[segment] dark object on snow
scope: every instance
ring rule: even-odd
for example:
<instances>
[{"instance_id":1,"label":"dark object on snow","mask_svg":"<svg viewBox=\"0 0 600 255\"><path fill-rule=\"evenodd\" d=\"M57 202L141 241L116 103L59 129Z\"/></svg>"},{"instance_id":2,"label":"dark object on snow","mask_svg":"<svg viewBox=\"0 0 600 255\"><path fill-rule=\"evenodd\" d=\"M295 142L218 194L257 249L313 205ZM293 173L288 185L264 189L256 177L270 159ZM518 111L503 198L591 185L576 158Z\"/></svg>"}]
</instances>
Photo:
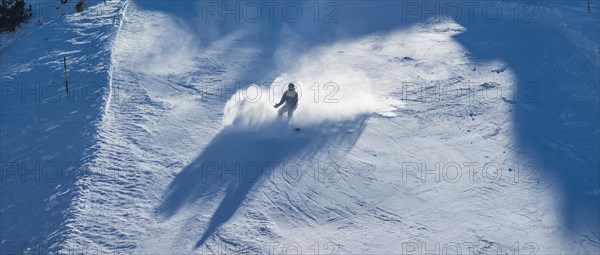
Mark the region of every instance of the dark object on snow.
<instances>
[{"instance_id":1,"label":"dark object on snow","mask_svg":"<svg viewBox=\"0 0 600 255\"><path fill-rule=\"evenodd\" d=\"M67 65L66 62L66 57L64 57L64 67L63 65L64 69L65 82L66 88L66 95L68 98L69 94L68 79Z\"/></svg>"},{"instance_id":2,"label":"dark object on snow","mask_svg":"<svg viewBox=\"0 0 600 255\"><path fill-rule=\"evenodd\" d=\"M5 31L14 32L16 28L22 23L26 23L32 14L32 9L30 4L26 10L25 7L25 0L2 0L2 4L0 6L0 32Z\"/></svg>"},{"instance_id":3,"label":"dark object on snow","mask_svg":"<svg viewBox=\"0 0 600 255\"><path fill-rule=\"evenodd\" d=\"M295 90L295 86L292 82L288 86L288 90L283 94L281 99L279 103L275 104L274 107L277 108L282 105L285 104L285 106L281 108L278 112L278 116L282 116L286 111L290 120L293 116L293 112L296 110L298 102L298 94Z\"/></svg>"},{"instance_id":4,"label":"dark object on snow","mask_svg":"<svg viewBox=\"0 0 600 255\"><path fill-rule=\"evenodd\" d=\"M82 12L84 10L85 6L85 4L83 0L79 0L79 1L75 6L76 11L78 12Z\"/></svg>"}]
</instances>

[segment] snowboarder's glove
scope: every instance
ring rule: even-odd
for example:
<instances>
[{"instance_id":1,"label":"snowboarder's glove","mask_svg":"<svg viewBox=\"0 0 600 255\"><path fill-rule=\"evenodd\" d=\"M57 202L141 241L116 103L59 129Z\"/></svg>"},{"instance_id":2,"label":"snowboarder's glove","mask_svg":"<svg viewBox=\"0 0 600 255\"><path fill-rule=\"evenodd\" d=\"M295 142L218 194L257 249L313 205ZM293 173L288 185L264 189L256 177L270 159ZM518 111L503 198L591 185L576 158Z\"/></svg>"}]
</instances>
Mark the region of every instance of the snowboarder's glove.
<instances>
[{"instance_id":1,"label":"snowboarder's glove","mask_svg":"<svg viewBox=\"0 0 600 255\"><path fill-rule=\"evenodd\" d=\"M275 104L274 107L274 108L278 108L280 105L279 104Z\"/></svg>"}]
</instances>

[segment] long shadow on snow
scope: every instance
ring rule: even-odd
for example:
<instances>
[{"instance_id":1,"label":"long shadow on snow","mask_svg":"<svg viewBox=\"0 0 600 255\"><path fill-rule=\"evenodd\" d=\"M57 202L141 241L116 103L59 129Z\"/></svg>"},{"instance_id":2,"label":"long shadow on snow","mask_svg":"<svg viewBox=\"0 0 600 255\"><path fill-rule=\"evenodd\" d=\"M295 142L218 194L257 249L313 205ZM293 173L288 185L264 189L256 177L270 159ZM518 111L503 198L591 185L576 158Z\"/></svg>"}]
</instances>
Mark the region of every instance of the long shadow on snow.
<instances>
[{"instance_id":1,"label":"long shadow on snow","mask_svg":"<svg viewBox=\"0 0 600 255\"><path fill-rule=\"evenodd\" d=\"M158 209L158 213L165 218L169 218L185 205L192 203L203 197L216 195L225 189L225 196L211 218L206 230L194 247L199 247L223 224L229 220L239 208L254 186L263 181L279 169L295 162L309 160L315 156L323 147L330 145L352 147L362 132L366 116L361 116L352 120L339 123L331 123L310 127L298 132L292 131L286 126L269 126L266 130L257 132L236 130L227 128L221 132L209 143L198 157L178 174L168 188L165 198ZM354 129L354 132L347 132L348 129Z\"/></svg>"},{"instance_id":2,"label":"long shadow on snow","mask_svg":"<svg viewBox=\"0 0 600 255\"><path fill-rule=\"evenodd\" d=\"M598 70L577 47L566 39L564 34L544 23L515 23L510 16L497 23L475 22L459 22L467 30L454 38L473 54L474 58L480 61L501 60L516 73L519 93L515 95L503 95L514 105L513 116L516 132L515 143L509 146L513 149L526 154L531 153L538 168L549 172L542 174L556 177L562 192L561 197L556 198L564 202L561 209L563 216L563 221L567 226L576 228L584 226L599 232L599 200L597 192L599 185L599 126L598 84L600 84ZM498 31L512 31L504 34ZM525 166L528 161L520 163Z\"/></svg>"}]
</instances>

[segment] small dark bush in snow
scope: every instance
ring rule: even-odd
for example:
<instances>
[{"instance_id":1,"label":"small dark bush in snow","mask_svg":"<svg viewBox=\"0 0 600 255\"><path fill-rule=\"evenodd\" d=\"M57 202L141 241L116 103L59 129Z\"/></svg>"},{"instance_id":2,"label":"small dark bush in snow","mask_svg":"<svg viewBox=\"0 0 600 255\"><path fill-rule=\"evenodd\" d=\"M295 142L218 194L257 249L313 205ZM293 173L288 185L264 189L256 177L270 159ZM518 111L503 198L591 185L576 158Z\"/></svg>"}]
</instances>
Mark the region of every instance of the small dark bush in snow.
<instances>
[{"instance_id":1,"label":"small dark bush in snow","mask_svg":"<svg viewBox=\"0 0 600 255\"><path fill-rule=\"evenodd\" d=\"M14 32L17 26L24 22L26 22L31 15L32 11L31 4L26 10L24 0L2 0L2 4L0 6L0 31L3 32L5 31Z\"/></svg>"},{"instance_id":2,"label":"small dark bush in snow","mask_svg":"<svg viewBox=\"0 0 600 255\"><path fill-rule=\"evenodd\" d=\"M76 4L75 8L77 12L82 12L84 10L85 4L83 0L78 0L80 1Z\"/></svg>"}]
</instances>

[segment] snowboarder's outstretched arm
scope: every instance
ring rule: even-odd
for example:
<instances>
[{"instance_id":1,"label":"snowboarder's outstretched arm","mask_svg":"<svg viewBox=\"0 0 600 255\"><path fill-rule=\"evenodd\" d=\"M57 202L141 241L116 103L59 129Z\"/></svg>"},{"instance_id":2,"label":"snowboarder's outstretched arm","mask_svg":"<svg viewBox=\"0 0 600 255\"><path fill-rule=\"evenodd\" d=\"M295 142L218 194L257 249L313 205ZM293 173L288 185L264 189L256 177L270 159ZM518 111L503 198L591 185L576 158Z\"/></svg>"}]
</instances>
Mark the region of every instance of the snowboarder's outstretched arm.
<instances>
[{"instance_id":1,"label":"snowboarder's outstretched arm","mask_svg":"<svg viewBox=\"0 0 600 255\"><path fill-rule=\"evenodd\" d=\"M280 102L278 103L276 103L274 107L277 108L283 104L284 104L286 96L285 93L284 93L281 98Z\"/></svg>"},{"instance_id":2,"label":"snowboarder's outstretched arm","mask_svg":"<svg viewBox=\"0 0 600 255\"><path fill-rule=\"evenodd\" d=\"M279 103L275 104L274 107L277 108L285 103L295 107L298 102L298 93L292 90L285 91Z\"/></svg>"}]
</instances>

